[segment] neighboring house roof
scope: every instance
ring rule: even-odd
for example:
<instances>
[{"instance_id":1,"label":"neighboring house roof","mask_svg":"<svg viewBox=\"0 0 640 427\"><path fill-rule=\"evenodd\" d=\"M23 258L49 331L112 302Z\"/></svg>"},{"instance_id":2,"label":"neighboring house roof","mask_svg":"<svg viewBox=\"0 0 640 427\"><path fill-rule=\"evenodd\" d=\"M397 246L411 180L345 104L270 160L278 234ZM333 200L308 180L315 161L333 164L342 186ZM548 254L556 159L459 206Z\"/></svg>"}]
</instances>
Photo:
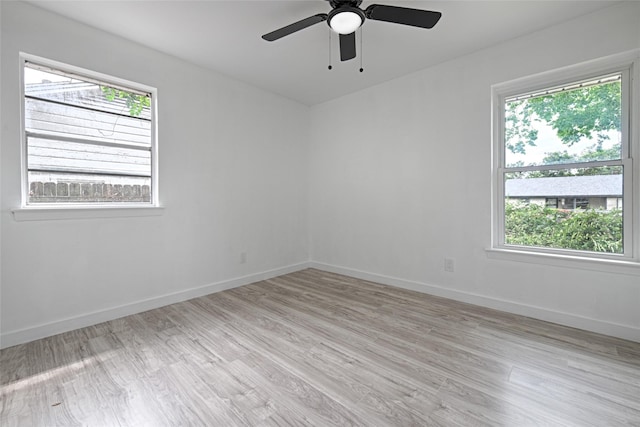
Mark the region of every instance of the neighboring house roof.
<instances>
[{"instance_id":1,"label":"neighboring house roof","mask_svg":"<svg viewBox=\"0 0 640 427\"><path fill-rule=\"evenodd\" d=\"M505 196L510 197L602 197L606 196L615 197L622 197L622 175L597 175L593 176L546 177L542 178L518 179L511 179L506 181L505 186Z\"/></svg>"}]
</instances>

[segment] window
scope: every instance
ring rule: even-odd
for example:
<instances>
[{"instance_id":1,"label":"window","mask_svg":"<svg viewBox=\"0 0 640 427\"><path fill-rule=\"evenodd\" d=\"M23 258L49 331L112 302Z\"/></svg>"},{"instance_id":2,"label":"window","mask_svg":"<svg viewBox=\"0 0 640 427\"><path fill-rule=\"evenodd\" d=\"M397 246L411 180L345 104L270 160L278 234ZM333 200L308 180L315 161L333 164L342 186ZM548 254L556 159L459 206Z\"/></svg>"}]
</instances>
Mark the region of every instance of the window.
<instances>
[{"instance_id":1,"label":"window","mask_svg":"<svg viewBox=\"0 0 640 427\"><path fill-rule=\"evenodd\" d=\"M559 207L558 206L558 198L546 198L545 201L545 206L555 208Z\"/></svg>"},{"instance_id":2,"label":"window","mask_svg":"<svg viewBox=\"0 0 640 427\"><path fill-rule=\"evenodd\" d=\"M634 58L625 63L610 67L602 61L596 66L575 67L494 87L494 153L493 248L537 253L579 256L590 258L637 259L637 212L633 212L633 184L634 166L632 158L631 119L630 113L635 93L631 88Z\"/></svg>"},{"instance_id":3,"label":"window","mask_svg":"<svg viewBox=\"0 0 640 427\"><path fill-rule=\"evenodd\" d=\"M153 89L73 67L24 55L23 60L23 127L24 133L23 206L111 206L118 205L157 206L156 154Z\"/></svg>"},{"instance_id":4,"label":"window","mask_svg":"<svg viewBox=\"0 0 640 427\"><path fill-rule=\"evenodd\" d=\"M590 208L589 201L589 199L585 198L574 198L573 200L573 204L572 208L575 209L583 209L585 210ZM619 226L621 227L621 223Z\"/></svg>"}]
</instances>

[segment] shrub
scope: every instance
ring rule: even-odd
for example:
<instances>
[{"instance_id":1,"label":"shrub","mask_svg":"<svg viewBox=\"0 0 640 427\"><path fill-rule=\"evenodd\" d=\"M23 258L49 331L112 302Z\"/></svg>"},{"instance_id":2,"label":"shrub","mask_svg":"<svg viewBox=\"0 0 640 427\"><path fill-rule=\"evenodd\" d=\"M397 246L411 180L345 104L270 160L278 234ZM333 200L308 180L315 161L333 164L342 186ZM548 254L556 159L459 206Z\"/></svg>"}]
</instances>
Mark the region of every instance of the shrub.
<instances>
[{"instance_id":1,"label":"shrub","mask_svg":"<svg viewBox=\"0 0 640 427\"><path fill-rule=\"evenodd\" d=\"M622 253L622 211L617 209L606 211L577 209L572 211L540 206L535 204L526 205L518 203L507 202L505 206L505 244L568 249L585 251L615 253Z\"/></svg>"}]
</instances>

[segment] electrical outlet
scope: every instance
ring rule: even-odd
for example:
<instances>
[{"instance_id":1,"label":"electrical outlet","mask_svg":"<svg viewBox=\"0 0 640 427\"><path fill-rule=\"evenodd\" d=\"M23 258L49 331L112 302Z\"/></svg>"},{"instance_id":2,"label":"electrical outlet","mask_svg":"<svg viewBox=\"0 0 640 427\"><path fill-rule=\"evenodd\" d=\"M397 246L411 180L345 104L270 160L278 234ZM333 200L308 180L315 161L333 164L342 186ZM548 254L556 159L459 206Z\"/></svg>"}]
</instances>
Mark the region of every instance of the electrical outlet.
<instances>
[{"instance_id":1,"label":"electrical outlet","mask_svg":"<svg viewBox=\"0 0 640 427\"><path fill-rule=\"evenodd\" d=\"M444 270L447 272L454 272L454 259L450 258L445 258L444 261Z\"/></svg>"},{"instance_id":2,"label":"electrical outlet","mask_svg":"<svg viewBox=\"0 0 640 427\"><path fill-rule=\"evenodd\" d=\"M241 252L240 255L240 262L241 264L245 264L247 261L247 253L245 252Z\"/></svg>"}]
</instances>

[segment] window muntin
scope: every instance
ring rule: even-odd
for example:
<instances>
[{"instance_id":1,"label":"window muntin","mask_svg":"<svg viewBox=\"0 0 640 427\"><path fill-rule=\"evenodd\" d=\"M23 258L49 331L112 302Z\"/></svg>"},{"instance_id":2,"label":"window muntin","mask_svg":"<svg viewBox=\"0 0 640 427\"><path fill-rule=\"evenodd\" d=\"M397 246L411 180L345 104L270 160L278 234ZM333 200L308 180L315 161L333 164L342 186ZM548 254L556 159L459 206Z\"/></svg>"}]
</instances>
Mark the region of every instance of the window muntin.
<instances>
[{"instance_id":1,"label":"window muntin","mask_svg":"<svg viewBox=\"0 0 640 427\"><path fill-rule=\"evenodd\" d=\"M631 183L632 165L629 134L628 111L630 103L629 77L631 72L630 66L614 72L603 73L557 85L542 86L536 78L536 87L528 90L524 83L518 85L520 90L509 89L495 96L499 123L495 141L498 154L495 170L498 188L495 192L494 246L529 251L568 253L590 257L633 257ZM589 104L587 95L600 97ZM512 192L517 186L525 187L518 194ZM538 103L538 109L532 108L526 103ZM544 103L559 104L546 108Z\"/></svg>"},{"instance_id":2,"label":"window muntin","mask_svg":"<svg viewBox=\"0 0 640 427\"><path fill-rule=\"evenodd\" d=\"M154 169L155 154L152 93L130 85L117 84L83 73L71 72L63 67L45 65L27 59L23 69L24 110L25 188L24 205L93 205L154 205Z\"/></svg>"}]
</instances>

